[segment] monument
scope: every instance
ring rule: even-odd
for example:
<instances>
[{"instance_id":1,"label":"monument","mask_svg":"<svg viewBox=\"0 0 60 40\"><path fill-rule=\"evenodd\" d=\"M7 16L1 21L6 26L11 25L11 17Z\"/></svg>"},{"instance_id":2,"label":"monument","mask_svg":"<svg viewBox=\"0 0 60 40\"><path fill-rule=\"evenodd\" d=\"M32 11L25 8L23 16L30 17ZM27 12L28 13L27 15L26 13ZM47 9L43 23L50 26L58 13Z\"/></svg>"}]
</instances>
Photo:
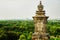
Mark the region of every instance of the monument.
<instances>
[{"instance_id":1,"label":"monument","mask_svg":"<svg viewBox=\"0 0 60 40\"><path fill-rule=\"evenodd\" d=\"M36 15L34 16L33 17L35 27L34 31L35 30L32 36L32 40L49 40L49 34L45 31L48 31L46 29L46 25L48 17L48 16L45 15L45 11L42 9L44 8L41 1L40 0L40 4L38 6L38 11L36 11Z\"/></svg>"}]
</instances>

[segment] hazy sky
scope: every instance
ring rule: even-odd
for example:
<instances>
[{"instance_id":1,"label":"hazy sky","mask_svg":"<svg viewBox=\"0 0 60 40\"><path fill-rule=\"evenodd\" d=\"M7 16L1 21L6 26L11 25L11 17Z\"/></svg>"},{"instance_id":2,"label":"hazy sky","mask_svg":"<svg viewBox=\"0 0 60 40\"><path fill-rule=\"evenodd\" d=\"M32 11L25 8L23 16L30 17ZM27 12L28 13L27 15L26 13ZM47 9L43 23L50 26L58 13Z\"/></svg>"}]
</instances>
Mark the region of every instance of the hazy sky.
<instances>
[{"instance_id":1,"label":"hazy sky","mask_svg":"<svg viewBox=\"0 0 60 40\"><path fill-rule=\"evenodd\" d=\"M3 19L24 19L29 18L27 19L32 19L32 16L34 16L36 12L37 8L38 3L39 5L40 0L0 0L0 17L1 21ZM53 19L60 18L60 0L42 0L44 6L44 10L47 12L45 12L48 17L49 15L49 19Z\"/></svg>"}]
</instances>

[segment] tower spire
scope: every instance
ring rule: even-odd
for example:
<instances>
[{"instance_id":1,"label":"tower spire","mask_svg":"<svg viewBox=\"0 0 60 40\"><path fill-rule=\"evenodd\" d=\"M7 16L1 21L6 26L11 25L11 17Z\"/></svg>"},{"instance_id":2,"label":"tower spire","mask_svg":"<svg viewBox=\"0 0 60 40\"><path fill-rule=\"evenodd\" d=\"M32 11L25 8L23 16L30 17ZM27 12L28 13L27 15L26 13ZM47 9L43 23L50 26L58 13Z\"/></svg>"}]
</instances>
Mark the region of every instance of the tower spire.
<instances>
[{"instance_id":1,"label":"tower spire","mask_svg":"<svg viewBox=\"0 0 60 40\"><path fill-rule=\"evenodd\" d=\"M41 0L39 6L38 4L38 9L39 11L43 11L43 6Z\"/></svg>"}]
</instances>

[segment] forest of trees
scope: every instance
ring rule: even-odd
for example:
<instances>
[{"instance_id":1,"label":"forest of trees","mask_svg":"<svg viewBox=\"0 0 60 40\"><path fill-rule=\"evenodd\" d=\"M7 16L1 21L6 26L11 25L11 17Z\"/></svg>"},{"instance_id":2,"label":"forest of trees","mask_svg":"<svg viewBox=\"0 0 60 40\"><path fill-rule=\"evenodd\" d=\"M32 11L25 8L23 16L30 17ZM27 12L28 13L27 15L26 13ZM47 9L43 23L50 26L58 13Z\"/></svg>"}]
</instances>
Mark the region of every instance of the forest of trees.
<instances>
[{"instance_id":1,"label":"forest of trees","mask_svg":"<svg viewBox=\"0 0 60 40\"><path fill-rule=\"evenodd\" d=\"M34 31L34 24L33 20L0 20L0 40L31 40L32 34ZM60 40L60 20L48 20L46 27L47 25L47 31L50 35L51 36L50 40Z\"/></svg>"}]
</instances>

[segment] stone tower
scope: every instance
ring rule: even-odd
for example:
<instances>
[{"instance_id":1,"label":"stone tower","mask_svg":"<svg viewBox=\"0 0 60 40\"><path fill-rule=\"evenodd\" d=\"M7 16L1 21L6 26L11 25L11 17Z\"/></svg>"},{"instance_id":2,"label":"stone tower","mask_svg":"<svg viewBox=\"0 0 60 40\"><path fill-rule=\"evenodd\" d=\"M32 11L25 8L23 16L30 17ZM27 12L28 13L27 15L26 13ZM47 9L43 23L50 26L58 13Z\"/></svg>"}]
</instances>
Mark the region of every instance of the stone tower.
<instances>
[{"instance_id":1,"label":"stone tower","mask_svg":"<svg viewBox=\"0 0 60 40\"><path fill-rule=\"evenodd\" d=\"M48 40L49 38L49 34L45 32L48 31L46 29L46 25L48 17L49 16L45 16L45 11L43 10L43 6L40 0L40 4L38 6L38 11L36 11L36 15L34 16L33 17L35 28L35 30L32 36L32 40Z\"/></svg>"}]
</instances>

